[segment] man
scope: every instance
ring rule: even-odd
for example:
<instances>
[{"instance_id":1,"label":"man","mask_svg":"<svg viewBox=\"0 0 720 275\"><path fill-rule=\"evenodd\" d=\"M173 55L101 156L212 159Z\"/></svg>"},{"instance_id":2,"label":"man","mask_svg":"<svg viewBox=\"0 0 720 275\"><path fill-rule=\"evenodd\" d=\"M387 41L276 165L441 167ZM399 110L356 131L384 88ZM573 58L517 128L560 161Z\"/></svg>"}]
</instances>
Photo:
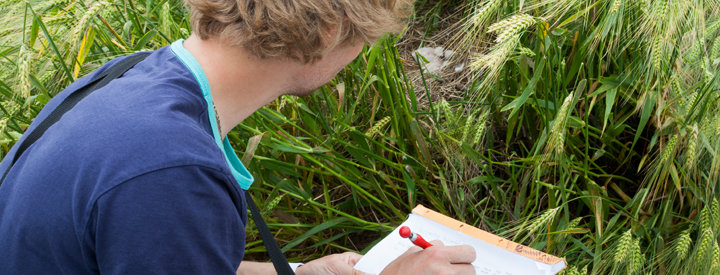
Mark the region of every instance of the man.
<instances>
[{"instance_id":1,"label":"man","mask_svg":"<svg viewBox=\"0 0 720 275\"><path fill-rule=\"evenodd\" d=\"M180 40L153 53L122 76L84 98L21 155L8 174L0 189L0 274L270 274L275 271L270 263L241 262L244 253L246 214L244 191L254 181L224 137L234 127L259 108L283 94L307 95L325 83L357 56L364 43L371 43L387 32L396 31L409 3L397 0L304 0L288 1L226 0L186 0L190 8L193 33L186 41ZM440 244L426 250L412 249L390 265L383 274L472 273L473 250L468 246L446 247ZM308 262L297 269L297 274L351 274L356 272L352 267L361 256L354 253L343 253ZM55 97L37 117L29 132L76 89L113 64L115 60L87 77L77 81ZM0 167L3 172L11 165L6 158Z\"/></svg>"}]
</instances>

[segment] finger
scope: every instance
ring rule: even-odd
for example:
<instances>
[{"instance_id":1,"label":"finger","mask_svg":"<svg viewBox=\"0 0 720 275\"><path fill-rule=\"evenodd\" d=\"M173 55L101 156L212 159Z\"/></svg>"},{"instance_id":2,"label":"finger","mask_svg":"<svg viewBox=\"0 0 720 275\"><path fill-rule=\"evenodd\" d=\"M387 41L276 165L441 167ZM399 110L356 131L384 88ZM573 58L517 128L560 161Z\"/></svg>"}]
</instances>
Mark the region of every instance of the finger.
<instances>
[{"instance_id":1,"label":"finger","mask_svg":"<svg viewBox=\"0 0 720 275\"><path fill-rule=\"evenodd\" d=\"M461 245L457 246L442 247L447 251L448 255L448 260L453 264L468 264L473 262L476 257L476 253L474 248L470 246L466 245Z\"/></svg>"},{"instance_id":2,"label":"finger","mask_svg":"<svg viewBox=\"0 0 720 275\"><path fill-rule=\"evenodd\" d=\"M410 254L419 252L423 250L423 249L417 246L414 245L408 249L404 254Z\"/></svg>"},{"instance_id":3,"label":"finger","mask_svg":"<svg viewBox=\"0 0 720 275\"><path fill-rule=\"evenodd\" d=\"M355 269L353 269L352 275L373 275L369 273L366 273L362 271Z\"/></svg>"},{"instance_id":4,"label":"finger","mask_svg":"<svg viewBox=\"0 0 720 275\"><path fill-rule=\"evenodd\" d=\"M440 240L435 240L428 242L434 246L444 246L444 243Z\"/></svg>"},{"instance_id":5,"label":"finger","mask_svg":"<svg viewBox=\"0 0 720 275\"><path fill-rule=\"evenodd\" d=\"M347 261L349 264L354 266L362 257L360 254L352 252L346 252L342 254L345 258L346 256Z\"/></svg>"},{"instance_id":6,"label":"finger","mask_svg":"<svg viewBox=\"0 0 720 275\"><path fill-rule=\"evenodd\" d=\"M450 269L453 270L449 273L452 274L465 275L469 275L476 274L475 267L470 264L455 264L457 265L452 265Z\"/></svg>"}]
</instances>

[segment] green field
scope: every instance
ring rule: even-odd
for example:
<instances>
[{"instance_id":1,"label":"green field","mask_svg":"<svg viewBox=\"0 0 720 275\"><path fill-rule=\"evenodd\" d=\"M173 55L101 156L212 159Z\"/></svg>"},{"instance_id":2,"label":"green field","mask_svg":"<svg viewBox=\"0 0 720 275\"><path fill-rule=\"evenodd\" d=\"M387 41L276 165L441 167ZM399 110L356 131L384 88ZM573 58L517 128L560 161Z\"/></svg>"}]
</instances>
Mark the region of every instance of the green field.
<instances>
[{"instance_id":1,"label":"green field","mask_svg":"<svg viewBox=\"0 0 720 275\"><path fill-rule=\"evenodd\" d=\"M564 274L720 274L720 265L720 75L720 0L419 0L410 25L403 34L388 37L369 47L328 85L309 97L285 96L258 111L228 135L235 148L256 179L251 191L290 261L307 261L329 253L365 250L400 223L418 203L465 222L532 247L566 258L570 266ZM64 87L113 58L144 50L153 50L189 35L188 18L180 0L71 1L7 0L0 3L0 157L4 155L47 101ZM421 46L443 46L457 51L451 67L440 73L423 73L410 52ZM253 224L249 225L247 259L265 259L265 250ZM453 65L466 65L454 73Z\"/></svg>"}]
</instances>

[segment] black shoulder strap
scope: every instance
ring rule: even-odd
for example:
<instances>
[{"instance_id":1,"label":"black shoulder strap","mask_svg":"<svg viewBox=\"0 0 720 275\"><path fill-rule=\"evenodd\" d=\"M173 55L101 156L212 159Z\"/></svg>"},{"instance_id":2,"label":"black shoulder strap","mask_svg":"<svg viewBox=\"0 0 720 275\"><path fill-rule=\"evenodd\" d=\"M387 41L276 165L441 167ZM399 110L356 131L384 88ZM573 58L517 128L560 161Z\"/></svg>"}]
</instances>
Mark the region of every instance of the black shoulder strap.
<instances>
[{"instance_id":1,"label":"black shoulder strap","mask_svg":"<svg viewBox=\"0 0 720 275\"><path fill-rule=\"evenodd\" d=\"M48 128L58 121L63 115L77 104L81 100L94 91L106 85L111 81L121 76L138 63L146 58L151 53L140 53L128 57L120 61L97 76L89 82L71 94L38 125L34 130L27 134L27 137L18 145L18 149L13 156L10 164L0 180L0 184L4 181L9 171L13 167L20 155L45 133ZM275 268L279 275L295 275L263 219L255 203L247 190L245 190L245 195L248 206L251 210L252 216L258 229Z\"/></svg>"},{"instance_id":2,"label":"black shoulder strap","mask_svg":"<svg viewBox=\"0 0 720 275\"><path fill-rule=\"evenodd\" d=\"M247 204L251 211L252 217L257 227L270 258L278 275L295 275L288 262L263 219L258 209L248 190L245 190L245 196Z\"/></svg>"},{"instance_id":3,"label":"black shoulder strap","mask_svg":"<svg viewBox=\"0 0 720 275\"><path fill-rule=\"evenodd\" d=\"M2 183L12 167L23 152L46 132L47 129L59 120L62 116L79 102L93 91L98 89L106 85L111 81L119 77L135 65L146 58L151 53L139 53L125 58L95 77L89 82L71 94L38 125L32 132L28 133L23 142L18 145L18 149L13 156L10 164L0 180L0 184Z\"/></svg>"}]
</instances>

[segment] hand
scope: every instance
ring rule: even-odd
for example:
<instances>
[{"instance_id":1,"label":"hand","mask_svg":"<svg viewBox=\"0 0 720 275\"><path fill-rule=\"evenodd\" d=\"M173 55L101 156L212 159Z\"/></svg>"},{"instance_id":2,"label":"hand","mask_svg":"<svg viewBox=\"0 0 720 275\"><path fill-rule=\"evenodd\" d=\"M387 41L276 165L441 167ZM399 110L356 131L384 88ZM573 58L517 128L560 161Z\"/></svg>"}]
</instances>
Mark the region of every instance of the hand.
<instances>
[{"instance_id":1,"label":"hand","mask_svg":"<svg viewBox=\"0 0 720 275\"><path fill-rule=\"evenodd\" d=\"M309 262L297 268L296 273L298 275L312 274L325 275L365 275L365 273L354 269L353 266L359 261L362 256L356 253L346 252L347 253L329 255Z\"/></svg>"},{"instance_id":2,"label":"hand","mask_svg":"<svg viewBox=\"0 0 720 275\"><path fill-rule=\"evenodd\" d=\"M415 246L411 248L405 253L389 264L381 273L381 275L408 274L416 275L433 274L475 274L474 268L471 264L476 258L475 250L470 246L465 245L455 246L445 246L439 241L432 241L433 246L424 250Z\"/></svg>"}]
</instances>

